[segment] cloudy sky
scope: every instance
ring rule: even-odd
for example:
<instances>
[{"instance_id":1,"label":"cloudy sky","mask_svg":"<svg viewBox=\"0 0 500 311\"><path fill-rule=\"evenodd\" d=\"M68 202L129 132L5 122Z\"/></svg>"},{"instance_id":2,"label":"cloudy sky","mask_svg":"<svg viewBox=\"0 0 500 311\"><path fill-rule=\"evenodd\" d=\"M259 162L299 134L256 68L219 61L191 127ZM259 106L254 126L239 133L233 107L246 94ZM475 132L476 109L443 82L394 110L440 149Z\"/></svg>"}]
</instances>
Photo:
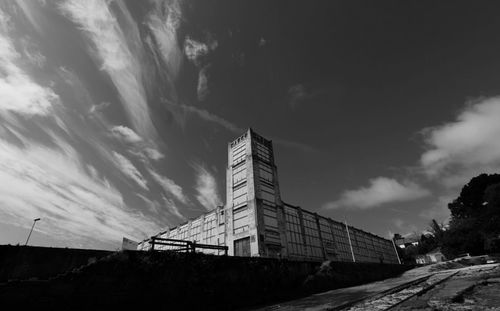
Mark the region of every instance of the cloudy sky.
<instances>
[{"instance_id":1,"label":"cloudy sky","mask_svg":"<svg viewBox=\"0 0 500 311\"><path fill-rule=\"evenodd\" d=\"M33 218L40 217L30 243L38 245L117 249L123 236L139 240L196 216L224 202L227 143L250 126L274 143L283 200L382 235L424 230L431 219L447 220L447 203L457 196L462 185L479 173L500 171L500 22L494 2L466 1L320 1L306 4L302 1L78 1L16 1L0 2L0 243L24 243Z\"/></svg>"}]
</instances>

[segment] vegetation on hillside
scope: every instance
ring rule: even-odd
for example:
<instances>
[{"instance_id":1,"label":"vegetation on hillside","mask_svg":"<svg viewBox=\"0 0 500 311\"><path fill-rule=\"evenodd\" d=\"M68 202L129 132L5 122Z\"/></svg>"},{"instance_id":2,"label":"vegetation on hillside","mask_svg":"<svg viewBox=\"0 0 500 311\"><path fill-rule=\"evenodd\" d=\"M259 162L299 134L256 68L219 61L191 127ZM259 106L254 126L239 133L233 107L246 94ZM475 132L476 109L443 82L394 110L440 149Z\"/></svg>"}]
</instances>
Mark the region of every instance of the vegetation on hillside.
<instances>
[{"instance_id":1,"label":"vegetation on hillside","mask_svg":"<svg viewBox=\"0 0 500 311\"><path fill-rule=\"evenodd\" d=\"M419 245L414 245L398 250L401 258L406 262L413 262L416 256L425 254L439 247L447 258L453 258L461 254L479 255L489 253L500 253L500 174L482 174L471 179L462 189L459 196L447 205L451 213L450 222L446 227L433 219L429 226L429 234L420 236Z\"/></svg>"},{"instance_id":2,"label":"vegetation on hillside","mask_svg":"<svg viewBox=\"0 0 500 311\"><path fill-rule=\"evenodd\" d=\"M445 255L450 256L455 256L462 253L469 253L472 255L478 255L486 253L499 252L500 216L500 174L494 174L490 175L482 174L471 179L463 188L459 196L452 202L448 204L451 214L451 218L448 229L444 233L440 242Z\"/></svg>"}]
</instances>

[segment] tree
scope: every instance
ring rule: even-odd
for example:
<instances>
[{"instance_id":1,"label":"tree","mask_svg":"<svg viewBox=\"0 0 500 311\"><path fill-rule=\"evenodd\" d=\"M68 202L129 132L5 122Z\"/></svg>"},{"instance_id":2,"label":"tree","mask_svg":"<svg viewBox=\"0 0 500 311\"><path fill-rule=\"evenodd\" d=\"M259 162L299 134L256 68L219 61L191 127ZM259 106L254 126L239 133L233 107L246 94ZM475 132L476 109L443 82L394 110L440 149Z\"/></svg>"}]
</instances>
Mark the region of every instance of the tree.
<instances>
[{"instance_id":1,"label":"tree","mask_svg":"<svg viewBox=\"0 0 500 311\"><path fill-rule=\"evenodd\" d=\"M434 235L436 242L437 245L438 243L438 246L441 246L444 235L444 226L442 223L440 224L434 219L433 218L430 224L430 230L433 235Z\"/></svg>"},{"instance_id":2,"label":"tree","mask_svg":"<svg viewBox=\"0 0 500 311\"><path fill-rule=\"evenodd\" d=\"M471 179L470 182L463 187L458 198L451 202L448 206L451 212L452 217L460 219L473 218L478 217L484 211L483 204L486 198L484 198L486 189L491 185L500 184L500 174L494 174L490 175L482 174Z\"/></svg>"},{"instance_id":3,"label":"tree","mask_svg":"<svg viewBox=\"0 0 500 311\"><path fill-rule=\"evenodd\" d=\"M499 236L500 231L500 174L494 174L490 175L482 174L471 179L470 182L463 187L458 198L448 204L451 214L451 219L449 229L441 232L442 236L443 252L448 256L455 256L460 253L481 254L485 252L485 245L487 241Z\"/></svg>"}]
</instances>

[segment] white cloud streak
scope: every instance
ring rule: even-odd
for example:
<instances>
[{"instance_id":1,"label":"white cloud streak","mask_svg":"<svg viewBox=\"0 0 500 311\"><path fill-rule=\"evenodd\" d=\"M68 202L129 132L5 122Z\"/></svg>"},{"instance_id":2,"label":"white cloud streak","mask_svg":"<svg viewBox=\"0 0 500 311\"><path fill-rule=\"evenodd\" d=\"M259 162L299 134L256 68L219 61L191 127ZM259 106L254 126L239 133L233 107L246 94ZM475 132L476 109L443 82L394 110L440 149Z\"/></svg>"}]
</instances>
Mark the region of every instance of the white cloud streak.
<instances>
[{"instance_id":1,"label":"white cloud streak","mask_svg":"<svg viewBox=\"0 0 500 311\"><path fill-rule=\"evenodd\" d=\"M188 219L181 213L176 205L173 200L166 198L163 194L161 197L161 203L155 200L153 201L140 194L135 194L140 198L146 203L149 209L153 211L160 217L165 209L169 216L173 216L178 219L182 221ZM166 223L164 225L171 227L176 223L171 217L169 217L163 221Z\"/></svg>"},{"instance_id":2,"label":"white cloud streak","mask_svg":"<svg viewBox=\"0 0 500 311\"><path fill-rule=\"evenodd\" d=\"M234 133L239 134L243 132L244 130L233 123L206 110L195 107L182 104L166 103L174 108L177 108L183 111L188 113L193 114L206 121L217 124L226 129Z\"/></svg>"},{"instance_id":3,"label":"white cloud streak","mask_svg":"<svg viewBox=\"0 0 500 311\"><path fill-rule=\"evenodd\" d=\"M426 175L433 179L439 179L446 187L456 187L464 184L473 177L481 173L491 173L500 171L500 97L483 99L467 106L458 116L456 120L436 127L425 129L423 132L425 136L428 150L421 155L420 163Z\"/></svg>"},{"instance_id":4,"label":"white cloud streak","mask_svg":"<svg viewBox=\"0 0 500 311\"><path fill-rule=\"evenodd\" d=\"M210 37L209 35L206 43L200 42L189 37L186 37L184 44L184 52L187 58L195 64L195 65L200 66L202 61L201 59L218 46L218 42Z\"/></svg>"},{"instance_id":5,"label":"white cloud streak","mask_svg":"<svg viewBox=\"0 0 500 311\"><path fill-rule=\"evenodd\" d=\"M144 230L154 230L160 227L139 214L128 209L124 204L121 194L107 181L88 175L79 161L75 151L67 145L62 153L58 152L25 140L25 148L19 148L0 139L0 184L5 185L0 188L0 221L23 227L28 226L32 218L41 217L45 225L39 228L45 228L45 233L57 239L65 241L68 246L84 244L102 246L104 242L110 249L116 247L123 236L128 235L138 238L145 236Z\"/></svg>"},{"instance_id":6,"label":"white cloud streak","mask_svg":"<svg viewBox=\"0 0 500 311\"><path fill-rule=\"evenodd\" d=\"M146 148L145 150L144 148L144 152L149 159L153 160L158 161L166 157L164 155L156 149L152 148Z\"/></svg>"},{"instance_id":7,"label":"white cloud streak","mask_svg":"<svg viewBox=\"0 0 500 311\"><path fill-rule=\"evenodd\" d=\"M197 92L197 96L199 101L204 101L209 94L208 81L208 71L211 65L207 65L200 69L198 77Z\"/></svg>"},{"instance_id":8,"label":"white cloud streak","mask_svg":"<svg viewBox=\"0 0 500 311\"><path fill-rule=\"evenodd\" d=\"M187 218L183 215L180 212L178 208L173 201L169 199L164 196L162 196L163 201L165 205L168 209L171 214L182 220L186 220Z\"/></svg>"},{"instance_id":9,"label":"white cloud streak","mask_svg":"<svg viewBox=\"0 0 500 311\"><path fill-rule=\"evenodd\" d=\"M153 171L154 170L149 170L150 175L151 175L158 184L162 187L165 192L172 195L179 201L185 204L189 204L189 202L190 202L188 198L184 193L182 187L178 185L172 180Z\"/></svg>"},{"instance_id":10,"label":"white cloud streak","mask_svg":"<svg viewBox=\"0 0 500 311\"><path fill-rule=\"evenodd\" d=\"M132 123L134 128L142 137L148 137L156 133L150 117L146 96L142 83L140 58L131 51L142 52L142 45L137 27L122 4L117 5L126 22L127 35L125 35L117 19L110 9L107 2L99 0L92 0L83 2L78 0L69 0L62 3L60 7L63 13L70 17L72 21L79 25L82 30L93 43L95 47L95 55L101 67L110 77L119 93L128 116Z\"/></svg>"},{"instance_id":11,"label":"white cloud streak","mask_svg":"<svg viewBox=\"0 0 500 311\"><path fill-rule=\"evenodd\" d=\"M157 7L152 11L148 18L147 25L151 31L158 46L162 60L166 64L168 72L172 78L176 79L182 64L182 52L179 47L177 40L177 29L179 28L182 14L179 1L174 0L170 3L157 3Z\"/></svg>"},{"instance_id":12,"label":"white cloud streak","mask_svg":"<svg viewBox=\"0 0 500 311\"><path fill-rule=\"evenodd\" d=\"M196 172L196 189L197 193L196 197L199 203L207 210L211 210L217 207L222 202L219 195L216 181L214 177L203 165L199 164L192 165Z\"/></svg>"},{"instance_id":13,"label":"white cloud streak","mask_svg":"<svg viewBox=\"0 0 500 311\"><path fill-rule=\"evenodd\" d=\"M12 113L16 113L27 116L42 115L46 115L50 114L51 108L58 102L59 98L50 88L41 86L32 80L27 73L16 64L20 59L20 55L16 50L13 43L8 34L10 29L9 18L4 12L0 10L0 70L2 74L0 77L0 114L4 115Z\"/></svg>"},{"instance_id":14,"label":"white cloud streak","mask_svg":"<svg viewBox=\"0 0 500 311\"><path fill-rule=\"evenodd\" d=\"M137 168L133 165L131 161L122 155L118 153L113 151L112 153L113 157L113 161L117 168L126 176L134 181L143 189L147 191L149 190L146 179L142 175Z\"/></svg>"},{"instance_id":15,"label":"white cloud streak","mask_svg":"<svg viewBox=\"0 0 500 311\"><path fill-rule=\"evenodd\" d=\"M115 138L131 144L141 142L142 138L136 133L131 129L125 126L115 126L111 128L111 132Z\"/></svg>"},{"instance_id":16,"label":"white cloud streak","mask_svg":"<svg viewBox=\"0 0 500 311\"><path fill-rule=\"evenodd\" d=\"M205 57L218 46L218 42L214 39L213 39L211 34L207 33L206 43L195 40L187 36L184 42L184 52L187 58L199 68L197 90L197 96L199 101L205 100L209 93L208 82L209 75L208 72L211 66L210 64L206 64Z\"/></svg>"},{"instance_id":17,"label":"white cloud streak","mask_svg":"<svg viewBox=\"0 0 500 311\"><path fill-rule=\"evenodd\" d=\"M409 181L405 181L401 183L394 179L383 177L378 177L373 179L369 180L369 186L353 190L344 191L341 196L337 201L330 202L325 204L324 207L331 209L352 207L362 209L367 209L377 207L384 204L398 202L410 201L422 198L430 195L429 191L414 183Z\"/></svg>"}]
</instances>

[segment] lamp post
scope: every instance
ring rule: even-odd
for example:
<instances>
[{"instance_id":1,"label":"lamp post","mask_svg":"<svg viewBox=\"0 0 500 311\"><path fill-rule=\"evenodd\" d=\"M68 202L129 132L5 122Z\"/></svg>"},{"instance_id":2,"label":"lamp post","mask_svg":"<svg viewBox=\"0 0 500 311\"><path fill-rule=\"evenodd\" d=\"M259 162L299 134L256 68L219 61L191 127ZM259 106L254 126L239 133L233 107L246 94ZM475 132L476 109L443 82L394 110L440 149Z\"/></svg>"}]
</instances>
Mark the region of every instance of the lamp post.
<instances>
[{"instance_id":1,"label":"lamp post","mask_svg":"<svg viewBox=\"0 0 500 311\"><path fill-rule=\"evenodd\" d=\"M33 224L31 228L30 232L26 241L25 246L27 245L30 237L32 233L34 227L36 223L36 222L40 220L40 218L36 218L35 220L34 218Z\"/></svg>"}]
</instances>

